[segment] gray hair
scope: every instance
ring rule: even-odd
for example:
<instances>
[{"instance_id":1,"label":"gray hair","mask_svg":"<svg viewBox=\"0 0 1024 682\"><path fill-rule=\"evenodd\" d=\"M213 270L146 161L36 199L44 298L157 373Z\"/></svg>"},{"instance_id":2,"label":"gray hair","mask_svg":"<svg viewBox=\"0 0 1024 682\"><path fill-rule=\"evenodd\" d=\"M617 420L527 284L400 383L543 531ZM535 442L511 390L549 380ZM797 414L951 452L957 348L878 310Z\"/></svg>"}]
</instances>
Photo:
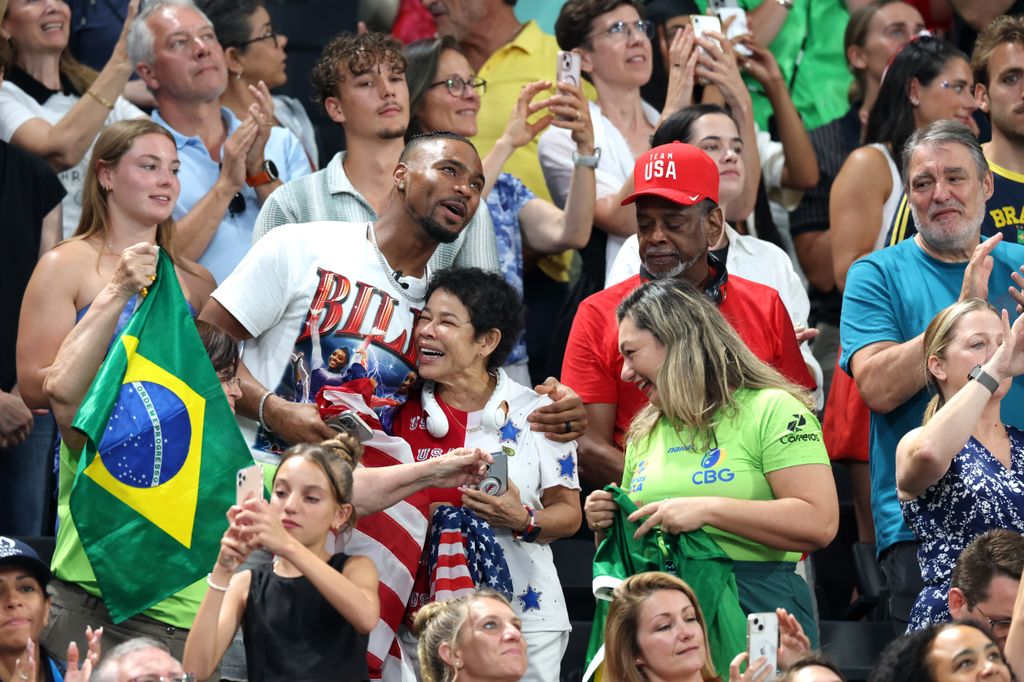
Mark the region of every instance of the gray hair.
<instances>
[{"instance_id":1,"label":"gray hair","mask_svg":"<svg viewBox=\"0 0 1024 682\"><path fill-rule=\"evenodd\" d=\"M198 8L192 0L150 0L144 3L138 14L131 24L127 38L127 49L129 60L133 67L140 63L151 65L155 60L154 43L154 36L147 22L149 18L160 9L169 6L185 7L193 10L203 17L212 28L213 24L202 10Z\"/></svg>"},{"instance_id":2,"label":"gray hair","mask_svg":"<svg viewBox=\"0 0 1024 682\"><path fill-rule=\"evenodd\" d=\"M170 655L170 650L164 642L148 637L142 636L127 640L110 650L103 658L99 665L90 677L90 682L117 682L117 674L120 661L131 653L148 649L158 649Z\"/></svg>"},{"instance_id":3,"label":"gray hair","mask_svg":"<svg viewBox=\"0 0 1024 682\"><path fill-rule=\"evenodd\" d=\"M909 180L911 159L918 147L934 147L942 144L951 143L959 144L967 148L976 166L979 179L983 179L989 172L988 164L977 138L968 127L961 123L953 120L939 120L915 131L907 141L903 148L901 157L902 171L902 179L905 191L909 194L910 186Z\"/></svg>"}]
</instances>

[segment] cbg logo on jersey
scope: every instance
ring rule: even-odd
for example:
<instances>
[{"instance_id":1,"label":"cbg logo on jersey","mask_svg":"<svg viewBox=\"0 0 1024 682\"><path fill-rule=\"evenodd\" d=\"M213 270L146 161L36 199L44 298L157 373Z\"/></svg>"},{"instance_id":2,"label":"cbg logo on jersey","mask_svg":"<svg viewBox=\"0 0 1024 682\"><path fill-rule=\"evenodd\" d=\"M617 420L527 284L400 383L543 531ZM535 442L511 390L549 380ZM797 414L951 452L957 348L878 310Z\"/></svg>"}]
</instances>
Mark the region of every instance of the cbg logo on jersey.
<instances>
[{"instance_id":1,"label":"cbg logo on jersey","mask_svg":"<svg viewBox=\"0 0 1024 682\"><path fill-rule=\"evenodd\" d=\"M701 469L693 473L692 478L692 482L696 485L731 482L735 476L734 472L727 467L722 466L726 459L726 453L719 448L715 448L706 453L701 461Z\"/></svg>"}]
</instances>

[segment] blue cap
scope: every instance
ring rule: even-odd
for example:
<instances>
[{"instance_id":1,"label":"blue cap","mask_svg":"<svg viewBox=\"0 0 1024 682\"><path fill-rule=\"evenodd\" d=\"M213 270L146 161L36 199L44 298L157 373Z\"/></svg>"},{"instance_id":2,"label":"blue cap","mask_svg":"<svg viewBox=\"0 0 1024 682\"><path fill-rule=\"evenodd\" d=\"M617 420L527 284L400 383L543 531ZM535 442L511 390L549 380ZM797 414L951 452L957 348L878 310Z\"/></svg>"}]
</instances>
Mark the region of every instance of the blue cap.
<instances>
[{"instance_id":1,"label":"blue cap","mask_svg":"<svg viewBox=\"0 0 1024 682\"><path fill-rule=\"evenodd\" d=\"M37 552L26 543L11 537L0 535L0 566L15 565L24 567L31 571L42 587L46 587L52 576L48 565L41 560Z\"/></svg>"}]
</instances>

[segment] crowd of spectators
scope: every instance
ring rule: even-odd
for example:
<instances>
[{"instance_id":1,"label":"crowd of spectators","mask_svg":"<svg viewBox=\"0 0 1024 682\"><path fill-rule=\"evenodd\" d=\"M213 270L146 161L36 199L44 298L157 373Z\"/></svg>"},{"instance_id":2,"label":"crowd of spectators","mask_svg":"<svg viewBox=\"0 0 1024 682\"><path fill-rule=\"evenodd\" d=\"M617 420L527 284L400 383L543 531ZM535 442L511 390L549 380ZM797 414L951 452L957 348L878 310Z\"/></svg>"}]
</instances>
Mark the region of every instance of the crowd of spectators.
<instances>
[{"instance_id":1,"label":"crowd of spectators","mask_svg":"<svg viewBox=\"0 0 1024 682\"><path fill-rule=\"evenodd\" d=\"M552 681L562 678L641 682L1020 679L1024 668L1024 0L560 0L550 26L516 0L364 0L337 8L302 0L0 0L0 250L4 251L0 402L0 682L249 680ZM186 406L190 432L160 429L164 414L134 379L150 423L118 426L123 441L94 443L79 418L96 405L93 388L122 345L151 291L174 298L206 354L165 384L189 388L194 372L220 381L202 400L223 406L249 467L227 471L240 496L206 523L221 540L182 549L204 553L206 577L171 550L138 540L151 565L130 565L115 544L94 545L77 487L92 470L131 490L190 485L173 503L236 493L182 480L170 458L182 432L212 470L228 455L202 444L203 425ZM845 611L883 639L844 659L822 615ZM108 552L142 605L129 614L113 597L96 552ZM288 77L295 50L315 53L308 75ZM858 584L830 603L821 584L844 577ZM341 17L323 41L295 33ZM593 581L583 614L570 589ZM302 16L285 34L274 23L284 12ZM875 560L845 562L853 544ZM263 484L241 495L248 473Z\"/></svg>"}]
</instances>

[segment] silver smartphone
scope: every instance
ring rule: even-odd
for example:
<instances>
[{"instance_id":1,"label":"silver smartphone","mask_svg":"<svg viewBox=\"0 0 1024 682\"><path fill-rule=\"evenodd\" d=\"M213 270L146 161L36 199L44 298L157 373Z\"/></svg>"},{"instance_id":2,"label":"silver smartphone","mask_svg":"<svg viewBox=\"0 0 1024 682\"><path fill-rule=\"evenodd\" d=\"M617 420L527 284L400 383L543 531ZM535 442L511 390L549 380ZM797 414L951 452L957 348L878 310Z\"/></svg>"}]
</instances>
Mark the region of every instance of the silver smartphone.
<instances>
[{"instance_id":1,"label":"silver smartphone","mask_svg":"<svg viewBox=\"0 0 1024 682\"><path fill-rule=\"evenodd\" d=\"M371 440L373 436L373 431L359 415L350 411L346 411L332 417L325 422L328 426L336 431L347 433L362 443Z\"/></svg>"},{"instance_id":2,"label":"silver smartphone","mask_svg":"<svg viewBox=\"0 0 1024 682\"><path fill-rule=\"evenodd\" d=\"M505 493L508 488L508 464L507 455L503 452L492 452L493 463L489 465L487 472L477 488L488 495L499 496Z\"/></svg>"},{"instance_id":3,"label":"silver smartphone","mask_svg":"<svg viewBox=\"0 0 1024 682\"><path fill-rule=\"evenodd\" d=\"M559 51L556 60L556 83L568 83L576 87L580 87L581 77L581 61L580 56L576 53L568 51Z\"/></svg>"},{"instance_id":4,"label":"silver smartphone","mask_svg":"<svg viewBox=\"0 0 1024 682\"><path fill-rule=\"evenodd\" d=\"M752 667L757 659L767 658L772 672L771 678L777 668L777 657L779 642L779 626L777 614L773 612L749 614L747 619L748 667Z\"/></svg>"}]
</instances>

